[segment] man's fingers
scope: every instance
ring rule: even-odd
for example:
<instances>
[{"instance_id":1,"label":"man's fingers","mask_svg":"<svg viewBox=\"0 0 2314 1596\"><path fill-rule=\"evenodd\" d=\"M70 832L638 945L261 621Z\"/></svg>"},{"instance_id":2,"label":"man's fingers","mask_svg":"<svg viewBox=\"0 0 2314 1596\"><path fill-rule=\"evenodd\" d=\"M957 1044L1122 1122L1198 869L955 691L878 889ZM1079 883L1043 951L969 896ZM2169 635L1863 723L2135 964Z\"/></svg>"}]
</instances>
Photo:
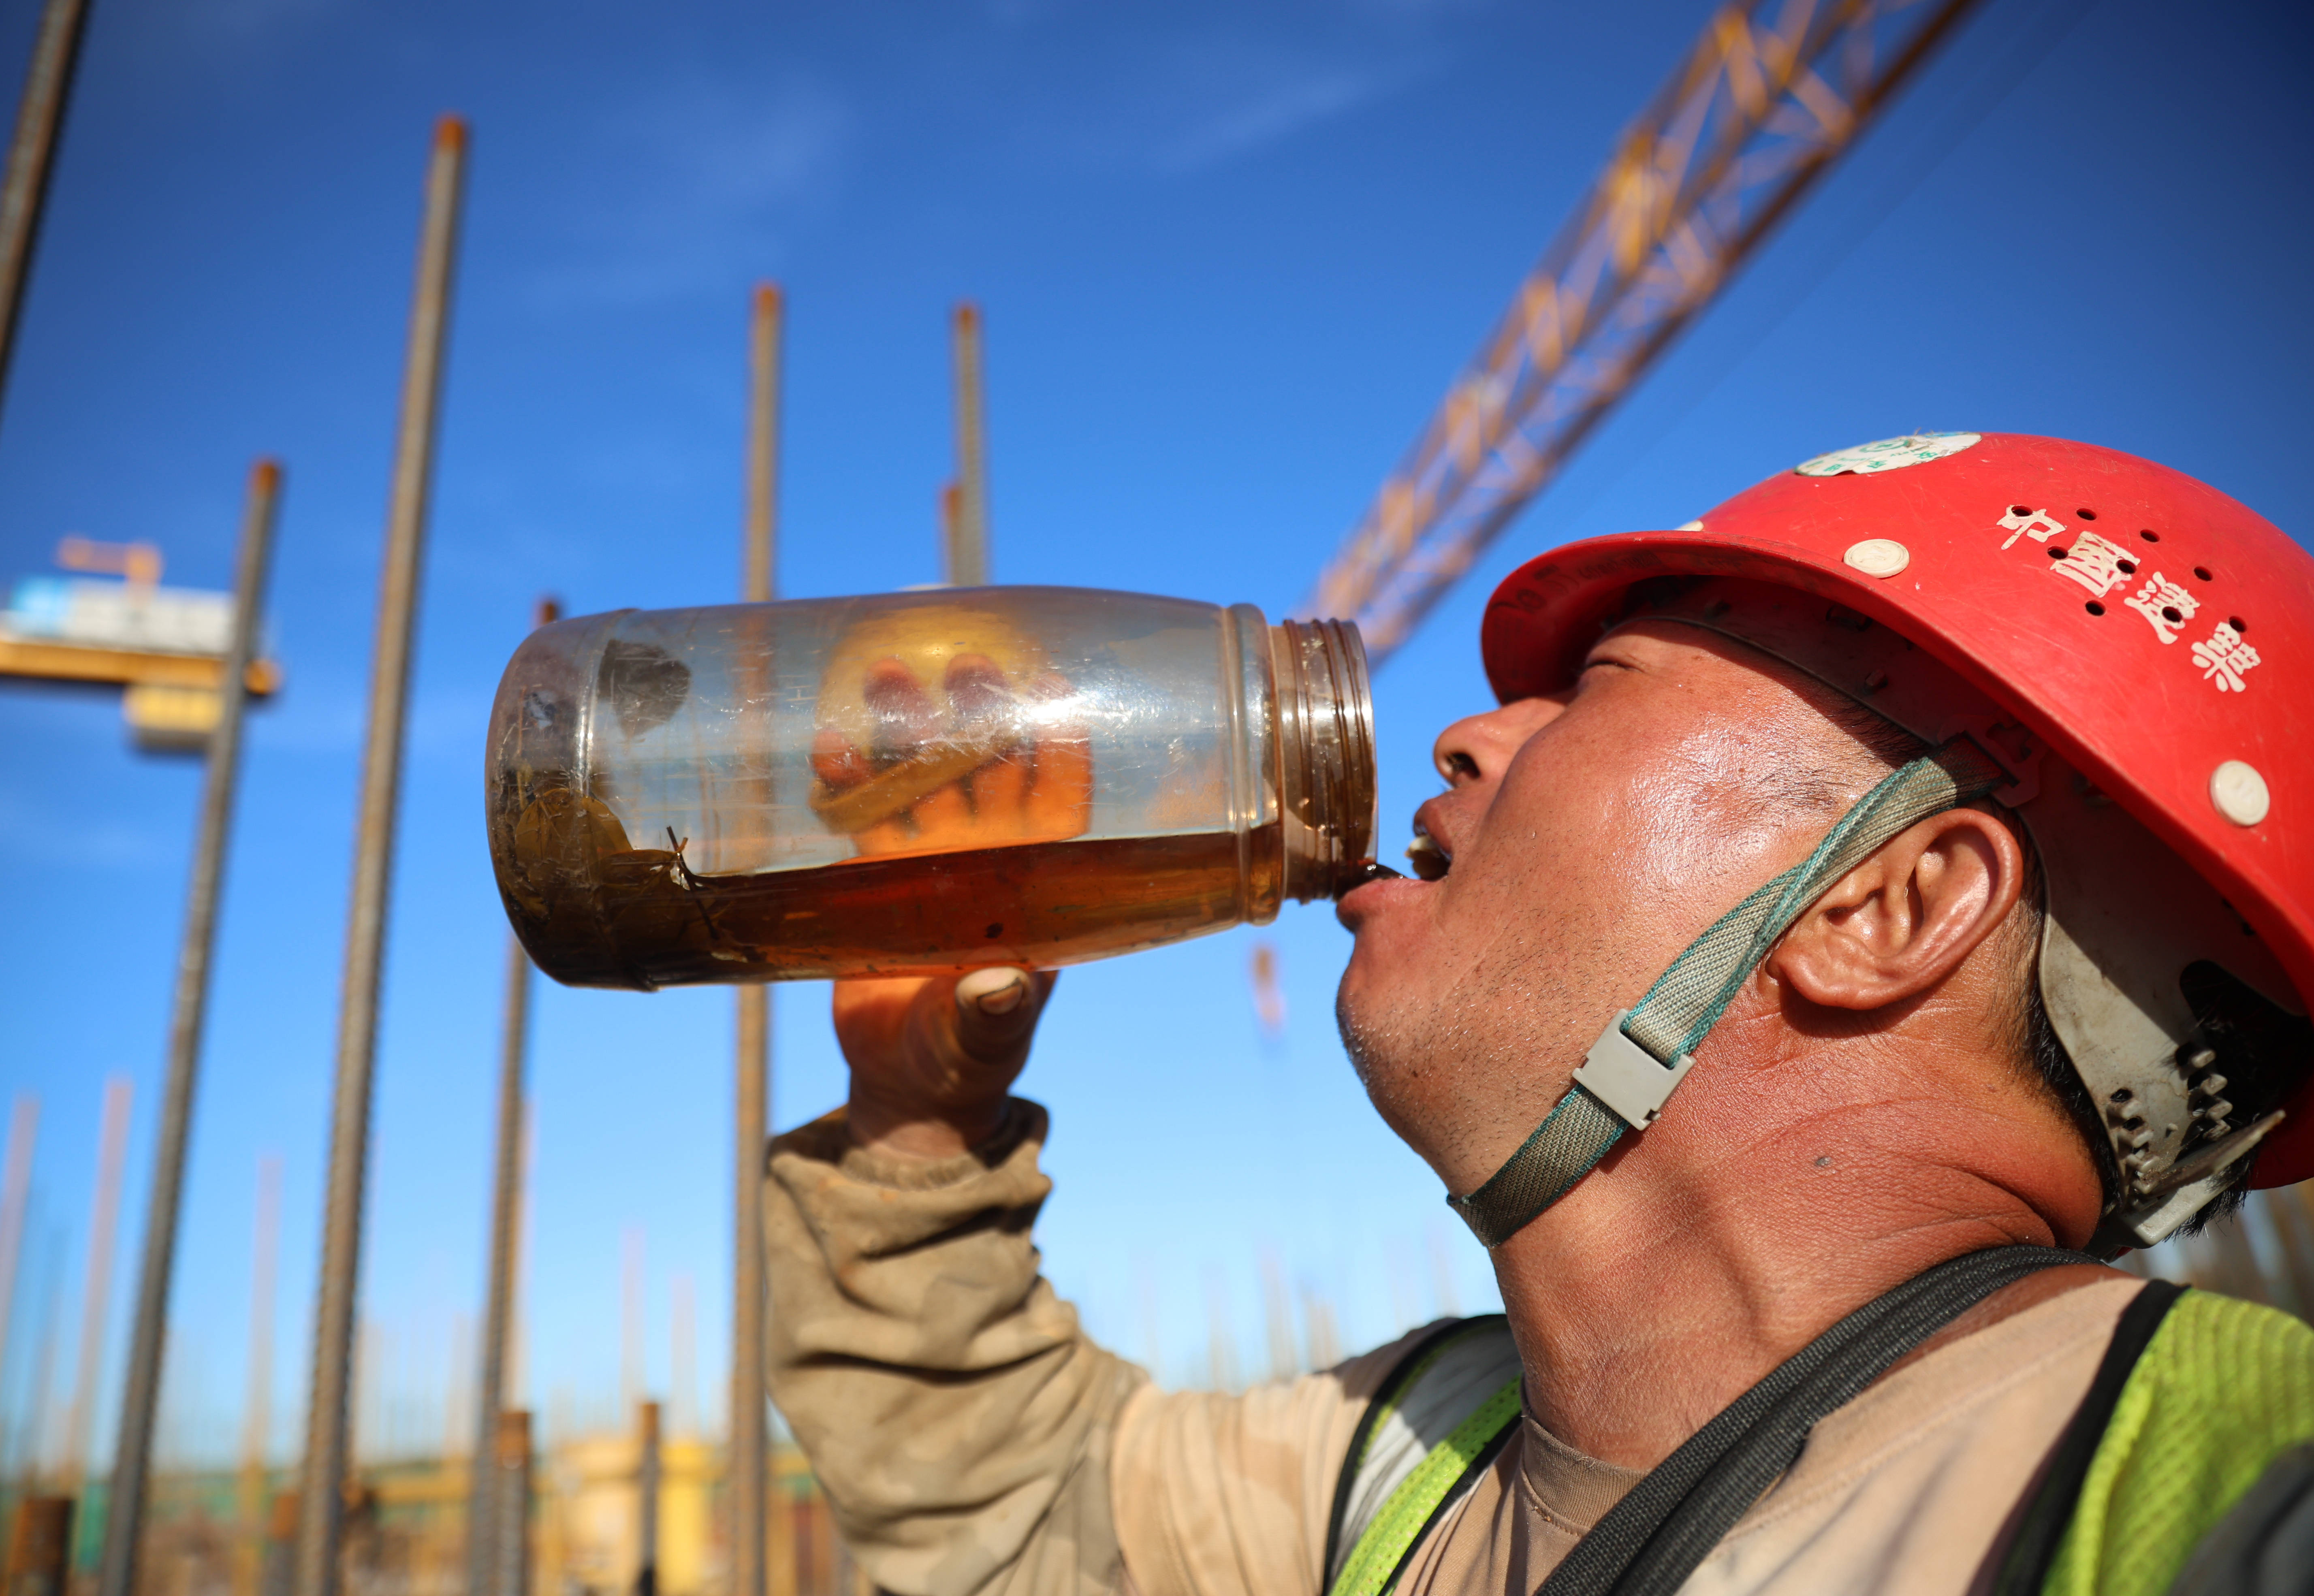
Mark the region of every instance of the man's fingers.
<instances>
[{"instance_id":1,"label":"man's fingers","mask_svg":"<svg viewBox=\"0 0 2314 1596\"><path fill-rule=\"evenodd\" d=\"M867 780L872 773L866 759L851 739L834 727L824 727L817 732L810 750L810 764L816 777L833 791L841 791Z\"/></svg>"},{"instance_id":2,"label":"man's fingers","mask_svg":"<svg viewBox=\"0 0 2314 1596\"><path fill-rule=\"evenodd\" d=\"M813 769L829 795L813 798L829 826L850 833L861 853L923 852L1075 836L1085 831L1092 800L1092 756L1086 728L1073 721L1048 724L1046 718L1076 690L1057 672L1041 671L1017 687L1003 668L985 654L965 652L949 658L941 674L937 695L896 656L878 660L867 669L861 692L871 719L865 748L832 727L822 728L813 746ZM888 795L890 812L840 813L842 795L861 787L865 798L881 791L868 781L888 784L929 759L949 761L929 778L945 783L923 791L921 783Z\"/></svg>"},{"instance_id":3,"label":"man's fingers","mask_svg":"<svg viewBox=\"0 0 2314 1596\"><path fill-rule=\"evenodd\" d=\"M911 809L915 833L914 846L929 847L945 844L966 846L973 840L972 806L961 780L940 789L919 800Z\"/></svg>"},{"instance_id":4,"label":"man's fingers","mask_svg":"<svg viewBox=\"0 0 2314 1596\"><path fill-rule=\"evenodd\" d=\"M1031 778L1027 758L1016 751L981 767L970 778L974 809L982 827L993 840L1005 840L1033 833L1023 829L1020 816Z\"/></svg>"},{"instance_id":5,"label":"man's fingers","mask_svg":"<svg viewBox=\"0 0 2314 1596\"><path fill-rule=\"evenodd\" d=\"M928 692L904 660L888 657L869 667L861 695L875 721L871 742L876 763L881 766L912 756L937 730L937 712Z\"/></svg>"},{"instance_id":6,"label":"man's fingers","mask_svg":"<svg viewBox=\"0 0 2314 1596\"><path fill-rule=\"evenodd\" d=\"M1061 840L1082 833L1090 821L1093 787L1092 761L1089 739L1074 727L1049 730L1037 746L1035 780L1025 798L1025 828L1030 834Z\"/></svg>"},{"instance_id":7,"label":"man's fingers","mask_svg":"<svg viewBox=\"0 0 2314 1596\"><path fill-rule=\"evenodd\" d=\"M944 670L943 683L958 729L994 729L1010 718L1016 700L1002 668L984 654L967 653L954 657Z\"/></svg>"}]
</instances>

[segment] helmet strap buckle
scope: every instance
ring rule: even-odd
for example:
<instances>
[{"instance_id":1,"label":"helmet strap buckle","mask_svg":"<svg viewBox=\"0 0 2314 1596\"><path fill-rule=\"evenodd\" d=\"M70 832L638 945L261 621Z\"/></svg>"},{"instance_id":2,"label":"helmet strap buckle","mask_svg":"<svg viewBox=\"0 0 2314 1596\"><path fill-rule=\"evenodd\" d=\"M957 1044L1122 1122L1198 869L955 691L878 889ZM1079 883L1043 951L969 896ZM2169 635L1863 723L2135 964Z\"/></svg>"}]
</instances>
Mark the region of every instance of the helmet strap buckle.
<instances>
[{"instance_id":1,"label":"helmet strap buckle","mask_svg":"<svg viewBox=\"0 0 2314 1596\"><path fill-rule=\"evenodd\" d=\"M1634 1129L1643 1130L1652 1124L1668 1098L1695 1063L1691 1054L1682 1054L1667 1064L1628 1036L1623 1027L1631 1011L1620 1011L1589 1049L1584 1063L1574 1071L1573 1079Z\"/></svg>"}]
</instances>

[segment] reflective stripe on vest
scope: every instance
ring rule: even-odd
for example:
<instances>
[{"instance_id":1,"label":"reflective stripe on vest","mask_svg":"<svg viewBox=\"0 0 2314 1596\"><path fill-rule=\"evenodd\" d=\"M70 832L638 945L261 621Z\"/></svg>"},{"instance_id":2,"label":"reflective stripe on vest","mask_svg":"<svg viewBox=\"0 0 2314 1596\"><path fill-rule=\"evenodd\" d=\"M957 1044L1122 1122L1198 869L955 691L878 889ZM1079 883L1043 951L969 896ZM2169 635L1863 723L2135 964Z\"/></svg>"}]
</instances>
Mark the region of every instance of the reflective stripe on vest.
<instances>
[{"instance_id":1,"label":"reflective stripe on vest","mask_svg":"<svg viewBox=\"0 0 2314 1596\"><path fill-rule=\"evenodd\" d=\"M1518 1354L1503 1315L1491 1315L1451 1325L1419 1342L1385 1379L1354 1434L1338 1482L1327 1545L1326 1578L1329 1596L1375 1596L1393 1584L1401 1565L1439 1512L1470 1486L1506 1438L1520 1414Z\"/></svg>"}]
</instances>

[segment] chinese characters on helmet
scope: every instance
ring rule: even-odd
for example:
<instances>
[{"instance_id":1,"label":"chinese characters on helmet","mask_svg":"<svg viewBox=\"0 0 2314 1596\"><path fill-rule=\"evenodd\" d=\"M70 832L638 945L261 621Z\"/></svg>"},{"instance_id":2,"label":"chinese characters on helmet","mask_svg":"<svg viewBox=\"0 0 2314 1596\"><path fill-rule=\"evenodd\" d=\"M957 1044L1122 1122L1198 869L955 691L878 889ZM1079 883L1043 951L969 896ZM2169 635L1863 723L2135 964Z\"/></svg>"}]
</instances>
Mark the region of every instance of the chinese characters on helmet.
<instances>
[{"instance_id":1,"label":"chinese characters on helmet","mask_svg":"<svg viewBox=\"0 0 2314 1596\"><path fill-rule=\"evenodd\" d=\"M2139 577L2140 562L2128 549L2089 530L2077 530L2070 545L2050 546L2050 539L2067 531L2067 525L2045 509L2011 504L1995 522L2009 534L2000 546L2006 551L2024 537L2045 546L2051 574L2077 585L2091 595L2090 612L2104 614L2101 601L2117 589L2125 589ZM2159 645L2173 644L2200 611L2202 601L2183 585L2157 569L2147 572L2123 604L2146 620ZM2218 622L2208 638L2191 643L2190 653L2204 679L2221 692L2244 692L2246 674L2262 662L2257 649L2244 639L2240 623L2230 620Z\"/></svg>"}]
</instances>

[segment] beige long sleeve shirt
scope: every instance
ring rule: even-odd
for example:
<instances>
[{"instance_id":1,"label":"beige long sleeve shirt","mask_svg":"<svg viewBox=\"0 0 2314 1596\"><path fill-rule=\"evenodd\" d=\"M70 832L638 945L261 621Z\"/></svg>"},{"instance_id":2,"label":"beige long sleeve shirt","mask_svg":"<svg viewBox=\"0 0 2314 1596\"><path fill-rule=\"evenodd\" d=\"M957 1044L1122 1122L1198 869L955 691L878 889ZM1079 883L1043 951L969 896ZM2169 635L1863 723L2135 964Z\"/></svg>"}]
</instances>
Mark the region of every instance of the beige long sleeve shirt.
<instances>
[{"instance_id":1,"label":"beige long sleeve shirt","mask_svg":"<svg viewBox=\"0 0 2314 1596\"><path fill-rule=\"evenodd\" d=\"M838 1114L775 1141L764 1194L772 1307L771 1391L820 1476L855 1555L880 1587L903 1596L1058 1596L1122 1591L1139 1596L1318 1596L1336 1479L1365 1404L1415 1336L1318 1373L1234 1395L1161 1392L1136 1368L1094 1345L1039 1273L1031 1228L1051 1183L1036 1166L1047 1123L1042 1108L1015 1098L1002 1133L974 1154L931 1163L885 1159L852 1145ZM1950 1596L1982 1589L2016 1507L2085 1392L2136 1282L2119 1276L2042 1302L1908 1363L1818 1424L1796 1465L1734 1528L1684 1587L1693 1596L1824 1596L1832 1592ZM1639 1476L1576 1453L1527 1415L1485 1477L1418 1547L1399 1589L1408 1596L1526 1596Z\"/></svg>"}]
</instances>

